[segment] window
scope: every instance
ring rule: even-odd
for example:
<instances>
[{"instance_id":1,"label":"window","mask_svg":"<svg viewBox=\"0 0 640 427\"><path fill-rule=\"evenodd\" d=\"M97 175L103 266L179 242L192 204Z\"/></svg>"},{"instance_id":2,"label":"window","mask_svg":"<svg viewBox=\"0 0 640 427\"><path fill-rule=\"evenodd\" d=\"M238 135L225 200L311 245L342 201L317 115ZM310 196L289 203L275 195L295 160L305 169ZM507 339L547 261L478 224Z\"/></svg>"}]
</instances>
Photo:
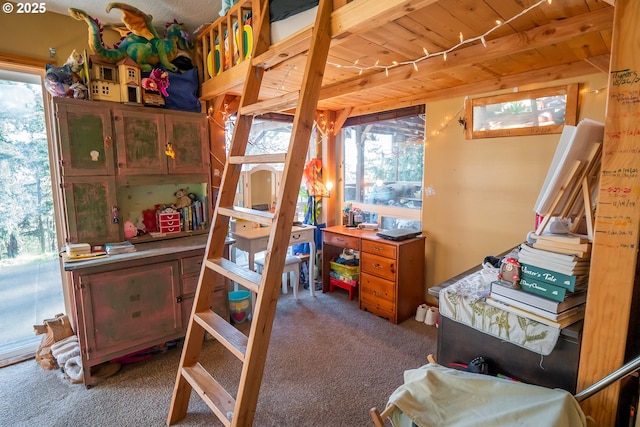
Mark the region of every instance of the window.
<instances>
[{"instance_id":1,"label":"window","mask_svg":"<svg viewBox=\"0 0 640 427\"><path fill-rule=\"evenodd\" d=\"M376 222L384 229L408 228L421 229L422 190L424 157L424 107L417 107L387 113L348 119L342 131L344 169L344 184L343 189L345 210L350 206L362 209L364 222Z\"/></svg>"},{"instance_id":2,"label":"window","mask_svg":"<svg viewBox=\"0 0 640 427\"><path fill-rule=\"evenodd\" d=\"M234 205L259 209L271 208L276 201L281 176L284 164L278 163L276 164L257 165L247 164L243 165L235 198ZM262 116L253 120L246 151L246 155L250 155L284 153L288 151L291 135L293 118L289 116L272 114ZM303 221L307 199L302 193L298 199L296 215L294 220ZM230 146L233 133L234 118L227 121L226 138L228 152ZM315 157L315 144L309 144L308 158ZM312 133L311 140L316 138Z\"/></svg>"},{"instance_id":3,"label":"window","mask_svg":"<svg viewBox=\"0 0 640 427\"><path fill-rule=\"evenodd\" d=\"M472 139L480 138L561 133L565 124L575 125L577 120L577 112L578 84L564 86L494 96L466 100L466 117L470 124L466 128L466 139Z\"/></svg>"}]
</instances>

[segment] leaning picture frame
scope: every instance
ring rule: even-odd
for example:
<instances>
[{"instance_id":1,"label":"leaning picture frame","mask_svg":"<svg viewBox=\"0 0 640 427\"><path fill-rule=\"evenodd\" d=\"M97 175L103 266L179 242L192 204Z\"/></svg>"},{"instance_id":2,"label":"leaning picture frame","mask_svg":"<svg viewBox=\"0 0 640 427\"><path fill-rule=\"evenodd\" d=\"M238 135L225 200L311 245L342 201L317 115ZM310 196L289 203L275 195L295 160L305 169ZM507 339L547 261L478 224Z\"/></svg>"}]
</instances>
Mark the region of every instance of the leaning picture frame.
<instances>
[{"instance_id":1,"label":"leaning picture frame","mask_svg":"<svg viewBox=\"0 0 640 427\"><path fill-rule=\"evenodd\" d=\"M571 84L563 86L533 90L465 100L465 115L467 123L465 135L466 139L549 134L561 133L565 125L575 125L577 122L578 84Z\"/></svg>"}]
</instances>

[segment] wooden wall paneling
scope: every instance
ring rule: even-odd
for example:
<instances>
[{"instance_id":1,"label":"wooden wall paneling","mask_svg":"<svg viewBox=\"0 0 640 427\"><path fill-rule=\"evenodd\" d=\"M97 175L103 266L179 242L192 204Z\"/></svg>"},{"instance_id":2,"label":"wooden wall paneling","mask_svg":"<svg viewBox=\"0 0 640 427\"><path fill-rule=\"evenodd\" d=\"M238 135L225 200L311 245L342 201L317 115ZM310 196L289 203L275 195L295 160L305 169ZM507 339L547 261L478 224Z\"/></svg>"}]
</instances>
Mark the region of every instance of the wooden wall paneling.
<instances>
[{"instance_id":1,"label":"wooden wall paneling","mask_svg":"<svg viewBox=\"0 0 640 427\"><path fill-rule=\"evenodd\" d=\"M595 222L595 233L578 379L578 390L583 389L624 365L630 318L634 311L631 303L635 284L640 216L640 183L638 171L640 167L640 124L637 119L640 109L637 93L640 88L640 58L637 54L637 47L640 42L640 30L635 22L640 13L640 2L632 0L617 0L615 7L607 112L601 174ZM592 416L601 427L614 425L620 394L620 384L616 383L583 402L582 406L586 414Z\"/></svg>"}]
</instances>

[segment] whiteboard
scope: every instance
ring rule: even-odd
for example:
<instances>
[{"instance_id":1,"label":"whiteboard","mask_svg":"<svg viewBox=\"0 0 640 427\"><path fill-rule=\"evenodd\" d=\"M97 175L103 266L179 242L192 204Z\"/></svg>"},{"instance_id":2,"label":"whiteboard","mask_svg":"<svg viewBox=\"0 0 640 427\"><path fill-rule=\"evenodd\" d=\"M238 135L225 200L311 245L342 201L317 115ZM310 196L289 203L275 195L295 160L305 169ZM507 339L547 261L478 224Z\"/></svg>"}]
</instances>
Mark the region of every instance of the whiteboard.
<instances>
[{"instance_id":1,"label":"whiteboard","mask_svg":"<svg viewBox=\"0 0 640 427\"><path fill-rule=\"evenodd\" d=\"M592 149L594 143L598 143L603 141L604 133L604 124L600 122L589 119L582 119L577 126L573 126L565 125L559 142L551 164L535 205L534 210L537 214L542 215L548 214L555 199L562 189L562 185L567 181L572 168L576 161L587 161Z\"/></svg>"}]
</instances>

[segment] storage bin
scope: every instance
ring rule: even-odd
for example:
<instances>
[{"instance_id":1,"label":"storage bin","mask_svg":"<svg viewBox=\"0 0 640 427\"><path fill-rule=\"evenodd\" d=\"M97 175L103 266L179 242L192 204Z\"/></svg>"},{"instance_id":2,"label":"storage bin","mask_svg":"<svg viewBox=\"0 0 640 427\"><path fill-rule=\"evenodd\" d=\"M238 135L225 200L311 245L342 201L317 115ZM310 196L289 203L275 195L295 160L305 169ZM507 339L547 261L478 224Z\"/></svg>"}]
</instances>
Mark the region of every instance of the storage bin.
<instances>
[{"instance_id":1,"label":"storage bin","mask_svg":"<svg viewBox=\"0 0 640 427\"><path fill-rule=\"evenodd\" d=\"M331 261L330 264L332 270L336 272L340 275L344 277L348 277L354 280L358 280L359 270L359 266L352 266L340 264L333 261Z\"/></svg>"},{"instance_id":2,"label":"storage bin","mask_svg":"<svg viewBox=\"0 0 640 427\"><path fill-rule=\"evenodd\" d=\"M237 324L241 323L247 320L251 313L251 295L250 291L244 290L239 290L235 291L229 292L229 302L230 314L232 323Z\"/></svg>"}]
</instances>

